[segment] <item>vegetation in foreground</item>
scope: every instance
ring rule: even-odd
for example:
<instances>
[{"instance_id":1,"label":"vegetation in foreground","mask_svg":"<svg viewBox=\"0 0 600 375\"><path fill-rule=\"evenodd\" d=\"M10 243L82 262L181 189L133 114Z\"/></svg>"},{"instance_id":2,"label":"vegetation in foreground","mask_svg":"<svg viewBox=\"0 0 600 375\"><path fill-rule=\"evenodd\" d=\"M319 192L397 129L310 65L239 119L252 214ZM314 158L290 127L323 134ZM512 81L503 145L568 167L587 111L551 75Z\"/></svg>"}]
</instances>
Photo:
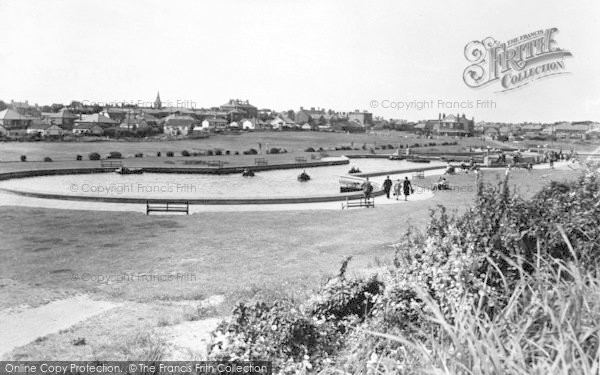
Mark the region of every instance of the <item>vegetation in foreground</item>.
<instances>
[{"instance_id":1,"label":"vegetation in foreground","mask_svg":"<svg viewBox=\"0 0 600 375\"><path fill-rule=\"evenodd\" d=\"M412 230L397 247L394 264L369 278L355 279L346 277L347 260L342 266L338 276L330 280L307 301L301 304L291 300L281 300L270 304L238 305L230 320L222 323L214 333L209 358L232 360L270 359L279 373L344 373L527 374L567 373L597 374L600 368L600 229L597 224L600 213L600 178L589 170L574 183L551 183L530 199L526 200L509 191L507 179L497 186L480 184L474 206L461 216L449 216L442 207L433 212L425 234Z\"/></svg>"}]
</instances>

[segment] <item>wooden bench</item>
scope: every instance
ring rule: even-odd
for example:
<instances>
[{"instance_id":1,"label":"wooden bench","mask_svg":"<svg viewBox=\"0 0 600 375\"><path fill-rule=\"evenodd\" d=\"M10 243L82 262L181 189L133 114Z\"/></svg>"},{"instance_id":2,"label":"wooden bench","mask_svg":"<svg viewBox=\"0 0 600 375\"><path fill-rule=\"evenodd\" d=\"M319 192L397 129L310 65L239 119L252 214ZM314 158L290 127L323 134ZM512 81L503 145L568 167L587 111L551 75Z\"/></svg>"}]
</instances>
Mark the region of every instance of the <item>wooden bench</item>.
<instances>
[{"instance_id":1,"label":"wooden bench","mask_svg":"<svg viewBox=\"0 0 600 375\"><path fill-rule=\"evenodd\" d=\"M425 178L424 171L418 171L414 172L412 176L413 176L413 178L423 179Z\"/></svg>"},{"instance_id":2,"label":"wooden bench","mask_svg":"<svg viewBox=\"0 0 600 375\"><path fill-rule=\"evenodd\" d=\"M255 165L260 166L266 166L268 163L266 159L264 158L255 158Z\"/></svg>"},{"instance_id":3,"label":"wooden bench","mask_svg":"<svg viewBox=\"0 0 600 375\"><path fill-rule=\"evenodd\" d=\"M302 163L306 163L307 161L305 157L296 157L295 160L295 162L300 164Z\"/></svg>"},{"instance_id":4,"label":"wooden bench","mask_svg":"<svg viewBox=\"0 0 600 375\"><path fill-rule=\"evenodd\" d=\"M177 212L186 213L186 215L189 215L189 201L178 201L156 202L152 202L146 201L146 213L148 216L150 212Z\"/></svg>"},{"instance_id":5,"label":"wooden bench","mask_svg":"<svg viewBox=\"0 0 600 375\"><path fill-rule=\"evenodd\" d=\"M106 168L106 167L111 168L118 168L123 166L123 164L121 160L101 160L100 165L101 163L101 167Z\"/></svg>"},{"instance_id":6,"label":"wooden bench","mask_svg":"<svg viewBox=\"0 0 600 375\"><path fill-rule=\"evenodd\" d=\"M353 200L349 200L349 198L346 198L346 201L342 203L342 209L348 209L354 207L364 207L368 208L370 207L374 208L375 207L374 198L372 197L367 198L363 197L361 197L361 198Z\"/></svg>"}]
</instances>

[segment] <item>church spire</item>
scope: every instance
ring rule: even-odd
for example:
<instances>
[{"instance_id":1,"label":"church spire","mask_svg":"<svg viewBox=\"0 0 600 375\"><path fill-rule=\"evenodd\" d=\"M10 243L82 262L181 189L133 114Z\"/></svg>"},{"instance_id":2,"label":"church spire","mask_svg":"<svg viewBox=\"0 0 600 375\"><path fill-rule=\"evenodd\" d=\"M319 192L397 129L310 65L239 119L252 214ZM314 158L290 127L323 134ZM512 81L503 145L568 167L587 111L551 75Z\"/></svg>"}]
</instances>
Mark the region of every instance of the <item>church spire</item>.
<instances>
[{"instance_id":1,"label":"church spire","mask_svg":"<svg viewBox=\"0 0 600 375\"><path fill-rule=\"evenodd\" d=\"M161 93L157 92L157 95L154 103L155 109L160 109L162 107L162 103L160 98L160 94Z\"/></svg>"}]
</instances>

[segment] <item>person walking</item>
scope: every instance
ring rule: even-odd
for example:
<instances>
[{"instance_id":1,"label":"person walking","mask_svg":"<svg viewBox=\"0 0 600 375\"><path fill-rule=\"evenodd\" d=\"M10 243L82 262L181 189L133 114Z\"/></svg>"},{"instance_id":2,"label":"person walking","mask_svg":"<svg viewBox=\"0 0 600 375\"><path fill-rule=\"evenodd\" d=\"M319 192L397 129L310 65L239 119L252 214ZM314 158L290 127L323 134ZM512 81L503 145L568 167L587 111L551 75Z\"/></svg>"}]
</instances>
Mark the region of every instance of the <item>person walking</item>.
<instances>
[{"instance_id":1,"label":"person walking","mask_svg":"<svg viewBox=\"0 0 600 375\"><path fill-rule=\"evenodd\" d=\"M396 200L398 200L400 195L401 195L402 185L402 181L399 179L397 179L395 184L394 185L394 195L396 196Z\"/></svg>"},{"instance_id":2,"label":"person walking","mask_svg":"<svg viewBox=\"0 0 600 375\"><path fill-rule=\"evenodd\" d=\"M362 185L362 189L364 194L365 199L369 199L373 190L373 187L369 180L368 176Z\"/></svg>"},{"instance_id":3,"label":"person walking","mask_svg":"<svg viewBox=\"0 0 600 375\"><path fill-rule=\"evenodd\" d=\"M388 175L385 181L384 180L383 186L387 199L390 199L390 194L393 183L389 176Z\"/></svg>"},{"instance_id":4,"label":"person walking","mask_svg":"<svg viewBox=\"0 0 600 375\"><path fill-rule=\"evenodd\" d=\"M403 182L403 192L405 197L405 201L407 201L408 196L414 191L410 181L409 181L408 177L405 177L405 179Z\"/></svg>"}]
</instances>

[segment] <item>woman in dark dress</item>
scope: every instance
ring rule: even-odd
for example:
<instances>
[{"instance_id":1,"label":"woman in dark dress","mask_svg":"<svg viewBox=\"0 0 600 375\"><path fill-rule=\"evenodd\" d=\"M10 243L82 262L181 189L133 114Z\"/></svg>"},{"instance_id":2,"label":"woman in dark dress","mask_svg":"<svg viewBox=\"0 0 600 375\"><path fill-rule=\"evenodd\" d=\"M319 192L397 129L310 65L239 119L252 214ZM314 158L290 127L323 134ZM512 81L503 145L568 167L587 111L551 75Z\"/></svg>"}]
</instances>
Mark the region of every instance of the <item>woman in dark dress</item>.
<instances>
[{"instance_id":1,"label":"woman in dark dress","mask_svg":"<svg viewBox=\"0 0 600 375\"><path fill-rule=\"evenodd\" d=\"M406 201L408 196L412 193L413 189L408 177L405 177L405 179L403 182L403 192L405 197L405 201Z\"/></svg>"}]
</instances>

